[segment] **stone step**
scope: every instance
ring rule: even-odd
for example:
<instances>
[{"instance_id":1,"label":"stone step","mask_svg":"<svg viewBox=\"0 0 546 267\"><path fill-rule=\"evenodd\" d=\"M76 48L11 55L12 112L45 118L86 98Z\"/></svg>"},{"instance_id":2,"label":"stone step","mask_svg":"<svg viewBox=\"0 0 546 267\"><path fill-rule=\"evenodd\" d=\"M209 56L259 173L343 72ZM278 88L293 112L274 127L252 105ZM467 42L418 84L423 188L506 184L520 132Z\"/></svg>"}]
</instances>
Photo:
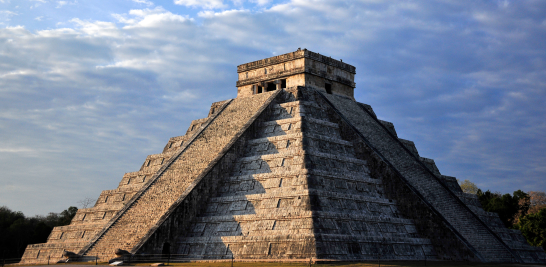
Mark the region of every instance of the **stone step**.
<instances>
[{"instance_id":1,"label":"stone step","mask_svg":"<svg viewBox=\"0 0 546 267\"><path fill-rule=\"evenodd\" d=\"M294 177L302 175L319 176L325 178L347 180L345 181L361 182L371 184L381 185L381 180L372 178L367 174L358 173L348 174L343 174L336 172L326 170L308 169L301 169L295 170L280 171L273 173L246 174L244 175L235 175L224 178L224 181L234 183L239 182L243 182L251 180L264 181L270 179L288 177Z\"/></svg>"},{"instance_id":2,"label":"stone step","mask_svg":"<svg viewBox=\"0 0 546 267\"><path fill-rule=\"evenodd\" d=\"M301 117L292 118L273 121L267 121L259 123L256 127L255 138L262 138L283 135L293 134L302 132L301 131L302 120Z\"/></svg>"},{"instance_id":3,"label":"stone step","mask_svg":"<svg viewBox=\"0 0 546 267\"><path fill-rule=\"evenodd\" d=\"M408 219L378 215L362 214L353 213L333 212L302 210L296 210L292 212L272 213L249 214L233 215L217 215L196 217L193 221L193 223L206 223L249 222L277 220L289 221L307 218L318 218L342 221L360 221L368 223L378 223L401 224L408 226L408 232L413 233L415 228L409 226L413 225L413 221Z\"/></svg>"},{"instance_id":4,"label":"stone step","mask_svg":"<svg viewBox=\"0 0 546 267\"><path fill-rule=\"evenodd\" d=\"M296 171L302 169L304 164L303 151L300 149L289 149L283 153L246 157L237 159L233 164L231 176L236 176L249 175L263 173L271 173L292 171Z\"/></svg>"},{"instance_id":5,"label":"stone step","mask_svg":"<svg viewBox=\"0 0 546 267\"><path fill-rule=\"evenodd\" d=\"M262 122L257 126L256 135L257 138L261 138L273 136L285 135L294 133L298 133L302 131L302 124L305 129L305 131L312 134L321 135L339 138L339 128L337 124L324 120L311 118L295 117L293 118L271 121Z\"/></svg>"},{"instance_id":6,"label":"stone step","mask_svg":"<svg viewBox=\"0 0 546 267\"><path fill-rule=\"evenodd\" d=\"M506 260L512 253L508 246L493 233L464 203L439 181L435 174L429 171L422 161L414 156L415 154L404 149L406 147L395 137L390 135L388 130L373 116L366 112L364 107L351 100L327 94L323 94L317 91L325 104L331 106L342 119L378 154L374 155L380 158L402 177L401 181L411 189L427 208L434 210L438 217L456 233L464 237L468 245L474 247L478 252L482 260L491 261Z\"/></svg>"},{"instance_id":7,"label":"stone step","mask_svg":"<svg viewBox=\"0 0 546 267\"><path fill-rule=\"evenodd\" d=\"M288 149L279 153L237 158L231 176L238 176L289 170L293 171L299 169L304 168L304 163L303 150L299 149ZM334 170L341 173L345 173L349 175L356 173L367 174L368 170L366 166L366 161L360 160L355 158L320 152L310 149L305 152L307 161L305 161L305 165L313 169L328 171Z\"/></svg>"},{"instance_id":8,"label":"stone step","mask_svg":"<svg viewBox=\"0 0 546 267\"><path fill-rule=\"evenodd\" d=\"M265 127L281 125L288 124L293 124L300 123L303 121L314 124L332 128L339 128L339 126L335 123L333 123L327 120L317 119L313 118L299 117L293 117L295 118L290 118L271 121L263 121L261 122L256 126L261 127Z\"/></svg>"},{"instance_id":9,"label":"stone step","mask_svg":"<svg viewBox=\"0 0 546 267\"><path fill-rule=\"evenodd\" d=\"M141 180L145 180L147 181L152 175L153 177L154 172L146 171L137 171L133 172L129 172L124 174L124 176L120 182L120 184L127 184L127 180L130 178L133 181L138 181L138 179L135 180L135 178L140 178ZM145 175L147 179L143 179Z\"/></svg>"},{"instance_id":10,"label":"stone step","mask_svg":"<svg viewBox=\"0 0 546 267\"><path fill-rule=\"evenodd\" d=\"M161 153L174 152L183 146L185 142L189 140L190 136L186 135L181 135L183 136L171 137L165 146L163 152Z\"/></svg>"},{"instance_id":11,"label":"stone step","mask_svg":"<svg viewBox=\"0 0 546 267\"><path fill-rule=\"evenodd\" d=\"M201 243L205 244L208 243L225 241L226 243L237 242L254 242L267 241L271 241L288 240L286 241L292 240L313 237L313 234L301 234L293 235L283 234L281 235L275 235L253 236L225 236L221 238L215 237L188 237L183 240L178 242L179 244L186 243Z\"/></svg>"},{"instance_id":12,"label":"stone step","mask_svg":"<svg viewBox=\"0 0 546 267\"><path fill-rule=\"evenodd\" d=\"M208 126L200 125L193 136L193 140L188 142L176 157L172 157L167 162L163 162L164 166L143 188L126 206L125 210L120 211L109 223L106 229L102 230L94 241L79 252L85 255L92 255L99 251L112 250L118 248L131 250L140 244L141 238L148 238L150 229L160 226L166 218L165 214L177 203L183 203L178 199L188 190L194 192L191 186L206 178L209 169L216 165L214 160L227 153L225 146L231 147L240 136L244 133L242 129L250 125L250 120L257 118L257 112L262 110L282 91L277 91L250 98L240 98L232 100L223 110L215 115L213 120L207 120Z\"/></svg>"},{"instance_id":13,"label":"stone step","mask_svg":"<svg viewBox=\"0 0 546 267\"><path fill-rule=\"evenodd\" d=\"M370 202L377 203L383 205L395 205L396 201L383 198L365 196L356 194L349 194L329 191L323 190L309 189L307 190L290 191L286 190L280 191L275 194L265 193L258 194L238 195L219 197L213 197L209 199L210 203L219 202L249 201L261 200L277 198L294 198L300 196L307 196L311 195L321 197L353 200L361 202Z\"/></svg>"},{"instance_id":14,"label":"stone step","mask_svg":"<svg viewBox=\"0 0 546 267\"><path fill-rule=\"evenodd\" d=\"M331 179L342 180L354 182L360 182L368 184L374 184L378 186L383 185L380 179L371 178L368 173L357 172L343 173L343 174L338 172L327 170L311 169L307 170L307 174L311 175L314 177L319 177Z\"/></svg>"},{"instance_id":15,"label":"stone step","mask_svg":"<svg viewBox=\"0 0 546 267\"><path fill-rule=\"evenodd\" d=\"M62 226L60 226L54 227L53 231L70 231L74 229L89 230L93 230L99 228L103 226L103 223L99 222L92 222L94 223L89 222L91 223L81 224L73 224Z\"/></svg>"},{"instance_id":16,"label":"stone step","mask_svg":"<svg viewBox=\"0 0 546 267\"><path fill-rule=\"evenodd\" d=\"M313 255L315 250L314 237L312 234L296 234L292 235L253 236L234 236L212 237L192 237L188 238L189 243L185 241L176 243L181 248L176 252L180 255L187 255L192 258L200 257L205 258L221 258L225 255L223 258L231 258L231 254L236 258L252 259L253 258L264 259L264 257L276 255L275 259L284 258L308 258ZM286 242L278 242L283 239Z\"/></svg>"},{"instance_id":17,"label":"stone step","mask_svg":"<svg viewBox=\"0 0 546 267\"><path fill-rule=\"evenodd\" d=\"M300 132L296 133L292 133L284 135L253 139L247 142L247 148L245 152L245 156L250 156L271 154L278 153L288 148L292 148L296 147L302 148L302 142L304 137L303 133ZM325 153L332 153L337 155L341 155L349 157L354 157L354 149L352 143L346 141L339 138L320 135L310 133L306 133L305 136L307 147L313 150Z\"/></svg>"},{"instance_id":18,"label":"stone step","mask_svg":"<svg viewBox=\"0 0 546 267\"><path fill-rule=\"evenodd\" d=\"M274 106L270 116L270 120L276 120L282 118L302 116L307 116L312 118L328 120L327 112L319 106L313 102L307 101L294 101L280 104Z\"/></svg>"},{"instance_id":19,"label":"stone step","mask_svg":"<svg viewBox=\"0 0 546 267\"><path fill-rule=\"evenodd\" d=\"M299 111L299 105L300 107L299 101L296 101L292 102L272 104L266 112L265 120L273 121L278 120L291 118L300 116Z\"/></svg>"},{"instance_id":20,"label":"stone step","mask_svg":"<svg viewBox=\"0 0 546 267\"><path fill-rule=\"evenodd\" d=\"M225 196L242 195L266 193L274 194L278 191L283 190L300 190L308 188L353 194L363 195L373 197L381 197L382 193L382 185L380 180L371 178L366 174L345 175L338 172L331 172L316 170L299 169L295 171L280 171L273 173L265 173L259 174L227 177L221 182L218 191L218 196Z\"/></svg>"},{"instance_id":21,"label":"stone step","mask_svg":"<svg viewBox=\"0 0 546 267\"><path fill-rule=\"evenodd\" d=\"M306 219L284 220L270 220L248 221L215 222L206 223L197 222L192 225L186 236L191 237L220 236L260 236L276 234L288 234L292 235L305 234L313 234L313 225L311 217Z\"/></svg>"},{"instance_id":22,"label":"stone step","mask_svg":"<svg viewBox=\"0 0 546 267\"><path fill-rule=\"evenodd\" d=\"M312 209L318 211L332 212L341 211L349 214L376 215L382 214L383 216L395 218L399 216L395 201L382 198L360 195L310 189L312 190L301 190L297 191L279 190L274 194L270 193L242 195L236 195L210 198L204 216L212 214L231 215L258 214L265 213L290 213L296 210L307 210Z\"/></svg>"},{"instance_id":23,"label":"stone step","mask_svg":"<svg viewBox=\"0 0 546 267\"><path fill-rule=\"evenodd\" d=\"M301 134L289 134L291 135L272 137L267 138L263 138L259 139L263 142L250 142L245 145L245 151L243 157L248 157L265 155L281 153L287 153L287 151L295 151L297 150L302 151L303 148ZM283 138L276 138L281 137Z\"/></svg>"},{"instance_id":24,"label":"stone step","mask_svg":"<svg viewBox=\"0 0 546 267\"><path fill-rule=\"evenodd\" d=\"M78 242L83 242L93 237L98 231L102 229L102 226L94 228L80 229L66 229L62 231L56 230L54 229L48 238L47 243L55 243Z\"/></svg>"}]
</instances>

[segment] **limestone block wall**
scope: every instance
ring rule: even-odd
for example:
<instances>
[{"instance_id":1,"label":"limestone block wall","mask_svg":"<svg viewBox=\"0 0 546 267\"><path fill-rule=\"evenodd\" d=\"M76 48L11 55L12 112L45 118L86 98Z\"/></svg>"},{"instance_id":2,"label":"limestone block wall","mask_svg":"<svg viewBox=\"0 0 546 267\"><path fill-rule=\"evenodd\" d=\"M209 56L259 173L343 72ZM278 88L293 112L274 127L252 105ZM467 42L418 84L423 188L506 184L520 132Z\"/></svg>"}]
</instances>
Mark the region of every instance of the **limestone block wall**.
<instances>
[{"instance_id":1,"label":"limestone block wall","mask_svg":"<svg viewBox=\"0 0 546 267\"><path fill-rule=\"evenodd\" d=\"M85 209L79 209L69 225L54 228L48 238L47 243L29 245L26 250L21 262L26 264L51 262L52 263L62 259L62 255L63 251L77 252L89 242L108 222L132 197L145 183L152 175L153 167L143 167L143 170L138 172L126 173L116 189L102 191L93 207ZM148 157L147 161L155 157Z\"/></svg>"},{"instance_id":2,"label":"limestone block wall","mask_svg":"<svg viewBox=\"0 0 546 267\"><path fill-rule=\"evenodd\" d=\"M398 137L393 123L387 121L379 120L378 121L386 128L387 128L388 131L395 136Z\"/></svg>"},{"instance_id":3,"label":"limestone block wall","mask_svg":"<svg viewBox=\"0 0 546 267\"><path fill-rule=\"evenodd\" d=\"M475 195L463 194L454 177L442 175L432 159L421 158L413 142L398 138L393 123L378 120L370 106L354 102L349 98L319 93L317 86L299 87L213 103L207 118L193 121L185 135L171 138L161 153L148 156L139 171L126 173L116 189L103 191L93 208L79 210L70 225L55 228L45 244L28 245L22 263L45 263L49 257L53 262L61 258L63 250L79 252L83 260L111 259L116 248L128 250L138 256L162 253L167 243L171 251L181 257L208 259L228 258L263 259L298 259L313 258L347 260L374 260L378 259L409 260L437 259L441 260L510 261L512 257L528 262L546 262L544 251L527 244L519 231L506 229L496 214L483 211ZM323 57L315 67L329 73L328 67L334 65L351 73L351 68ZM258 67L271 66L280 67L284 62L281 56L274 62L258 62ZM310 76L290 76L296 84ZM247 71L259 69L252 67L241 69Z\"/></svg>"},{"instance_id":4,"label":"limestone block wall","mask_svg":"<svg viewBox=\"0 0 546 267\"><path fill-rule=\"evenodd\" d=\"M320 61L327 57L321 55L317 55L321 58L315 57L307 59L305 63L305 72L312 75L306 75L305 84L299 84L303 86L312 87L325 91L326 84L330 84L331 93L341 95L347 96L354 100L354 90L355 86L354 79L354 73L328 64L330 61Z\"/></svg>"},{"instance_id":5,"label":"limestone block wall","mask_svg":"<svg viewBox=\"0 0 546 267\"><path fill-rule=\"evenodd\" d=\"M190 139L191 135L182 135L184 136L171 137L166 145L163 150L163 153L168 152L174 152L180 148Z\"/></svg>"},{"instance_id":6,"label":"limestone block wall","mask_svg":"<svg viewBox=\"0 0 546 267\"><path fill-rule=\"evenodd\" d=\"M413 141L403 139L399 138L398 139L410 152L411 153L415 156L418 157L420 157L417 149ZM371 110L371 107L370 108Z\"/></svg>"},{"instance_id":7,"label":"limestone block wall","mask_svg":"<svg viewBox=\"0 0 546 267\"><path fill-rule=\"evenodd\" d=\"M283 92L250 127L245 134L242 152L232 163L232 170L220 180L217 191L208 201L204 209L192 222L186 233L180 236L176 244L176 254L193 258L252 258L256 259L275 258L307 258L315 256L312 217L310 210L303 159L300 106L294 102L282 103L283 99L293 94Z\"/></svg>"},{"instance_id":8,"label":"limestone block wall","mask_svg":"<svg viewBox=\"0 0 546 267\"><path fill-rule=\"evenodd\" d=\"M228 145L232 146L232 141L247 122L275 92L246 99L237 99L228 104L226 108L208 121L205 126L200 126L198 131L187 144L162 167L127 204L86 247L81 250L79 254L86 256L98 255L102 258L113 258L115 249L119 248L130 251L136 252L149 240L159 240L161 235L157 231L165 222L167 227L169 216L174 213L182 201L191 200L191 193L194 188L198 188L199 183L216 163L215 158L221 153L227 153L221 149Z\"/></svg>"},{"instance_id":9,"label":"limestone block wall","mask_svg":"<svg viewBox=\"0 0 546 267\"><path fill-rule=\"evenodd\" d=\"M170 152L174 153L184 145L187 141L191 139L192 135L200 128L207 119L216 114L220 111L221 107L229 101L227 100L223 101L216 102L212 104L208 114L207 118L192 121L192 122L188 128L186 135L174 137L170 138L163 150L163 154Z\"/></svg>"},{"instance_id":10,"label":"limestone block wall","mask_svg":"<svg viewBox=\"0 0 546 267\"><path fill-rule=\"evenodd\" d=\"M440 172L432 159L423 158L418 156L417 150L409 142L413 143L414 142L403 140L407 143L403 142L405 146L420 159L448 188L450 190L474 213L494 232L501 238L503 242L509 246L524 262L546 262L546 254L541 248L530 246L522 235L520 231L512 229L507 229L499 218L498 214L484 211L476 195L463 193L455 177L441 175Z\"/></svg>"},{"instance_id":11,"label":"limestone block wall","mask_svg":"<svg viewBox=\"0 0 546 267\"><path fill-rule=\"evenodd\" d=\"M369 177L367 163L356 158L352 142L342 139L338 124L330 121L327 110L315 104L302 89L287 90L288 95L294 96L270 107L248 131L254 135L246 138L245 154L236 160L230 175L223 178L220 182L216 196L208 200L205 210L194 219L187 233L179 238L177 253L193 258L224 258L232 255L236 258L277 259L303 258L312 257L338 259L375 259L379 257L391 259L423 259L425 252L431 259L437 255L429 240L419 237L412 221L399 216L395 201L385 198L381 180Z\"/></svg>"},{"instance_id":12,"label":"limestone block wall","mask_svg":"<svg viewBox=\"0 0 546 267\"><path fill-rule=\"evenodd\" d=\"M463 193L459 186L459 191L452 190L469 208L499 236L502 240L526 262L533 263L546 263L546 253L539 247L534 247L529 245L519 230L511 229L506 228L497 213L484 211L476 195L472 194Z\"/></svg>"},{"instance_id":13,"label":"limestone block wall","mask_svg":"<svg viewBox=\"0 0 546 267\"><path fill-rule=\"evenodd\" d=\"M412 199L416 195L411 195L410 191L414 191L425 184L427 189L421 193L421 199L428 203L420 203L436 206L437 211L440 210L440 217L436 215L432 216L429 222L442 217L450 221L451 227L456 227L451 231L464 236L463 240L471 243L470 252L475 249L483 259L490 261L512 261L517 260L527 262L543 262L544 254L540 249L532 248L526 244L515 244L523 238L518 238L516 233L498 225L499 220L493 218L498 216L480 211L471 205L477 203L477 199L470 201L468 196L461 198L461 192L455 178L441 175L433 160L419 157L413 142L397 139L390 126L377 120L376 125L383 124L383 131L391 132L392 137L383 134L383 138L377 133L382 130L375 130L372 121L376 118L372 111L370 115L360 112L363 110L370 111L370 107L362 105L358 108L348 108L352 103L333 96L323 95L330 103L334 103L338 114L342 114L345 121L349 121L353 124L350 128L357 129L361 135L366 136L366 144L374 154L380 156L382 161L386 161L391 169L398 173L391 177L391 182L396 182L396 190L392 186L392 197L396 196L401 199ZM407 165L409 158L403 159L401 151L397 152L394 141L390 146L386 143L388 139L399 140L398 146L405 147L410 151L405 153L413 154L413 159L418 159L429 172L419 174L413 166L411 172L401 166ZM407 177L415 177L420 175L431 175L437 179L432 179L410 182L408 189L408 193L401 195L403 184L408 182ZM413 207L409 208L407 204L413 201L402 201L406 204L404 210L421 210ZM431 183L444 184L435 190ZM459 254L464 256L469 249L462 249ZM463 218L461 212L465 215L465 219L459 222L454 222ZM452 201L455 197L463 202ZM468 215L468 212L477 214L477 216ZM404 179L396 178L397 175L406 178ZM452 248L459 245L452 243ZM447 197L453 199L445 202ZM359 120L355 115L360 114ZM441 190L445 193L438 194ZM419 217L425 217L422 213ZM471 229L465 228L471 225ZM441 207L448 203L452 204ZM409 211L407 216L412 215ZM365 119L367 115L370 119ZM417 222L418 226L422 223ZM434 242L434 238L430 239Z\"/></svg>"},{"instance_id":14,"label":"limestone block wall","mask_svg":"<svg viewBox=\"0 0 546 267\"><path fill-rule=\"evenodd\" d=\"M438 213L445 222L461 239L466 241L467 247L476 250L476 255L486 261L509 261L513 255L513 251L505 244L448 189L425 167L419 163L411 153L406 151L396 137L388 134L388 130L361 108L356 102L350 101L331 95L323 94L326 99L335 106L337 112L356 129L365 141L388 163L392 166L415 191L429 206L431 210Z\"/></svg>"},{"instance_id":15,"label":"limestone block wall","mask_svg":"<svg viewBox=\"0 0 546 267\"><path fill-rule=\"evenodd\" d=\"M295 74L295 72L303 72L305 65L305 60L303 56L297 56L289 58L292 60L284 60L277 62L279 63L262 64L262 66L252 68L248 68L244 71L238 73L240 84L253 83L264 80L268 80L289 75Z\"/></svg>"},{"instance_id":16,"label":"limestone block wall","mask_svg":"<svg viewBox=\"0 0 546 267\"><path fill-rule=\"evenodd\" d=\"M476 195L463 193L455 177L441 175L434 161L435 160L424 158L419 156L413 142L401 139L399 139L402 143L424 163L429 169L433 173L468 207L474 213L494 232L516 253L522 258L524 262L545 262L546 255L541 248L530 246L518 230L507 229L499 218L498 214L484 211Z\"/></svg>"},{"instance_id":17,"label":"limestone block wall","mask_svg":"<svg viewBox=\"0 0 546 267\"><path fill-rule=\"evenodd\" d=\"M140 170L136 172L125 173L116 189L102 191L93 207L79 210L69 225L54 228L48 238L47 243L28 245L22 258L21 263L29 264L36 263L45 263L49 260L52 263L62 259L62 255L63 251L77 252L90 242L92 238L101 231L111 218L125 206L129 201L145 184L165 163L195 132L207 118L199 120L195 120L188 129L188 135L171 138L165 147L163 153L147 156ZM217 113L219 109L227 101L221 101L212 104L209 116ZM198 125L193 128L192 125Z\"/></svg>"},{"instance_id":18,"label":"limestone block wall","mask_svg":"<svg viewBox=\"0 0 546 267\"><path fill-rule=\"evenodd\" d=\"M306 160L311 202L313 212L317 246L317 254L319 258L363 260L381 259L415 260L424 259L425 255L430 259L438 257L429 240L418 235L413 221L401 216L395 200L386 197L381 177L374 177L370 175L369 162L359 156L354 143L354 136L348 135L337 117L333 116L331 108L316 97L315 90L302 88L302 93L306 99L305 106L307 121L322 120L322 123L305 127L304 132L306 137L305 150L309 152Z\"/></svg>"},{"instance_id":19,"label":"limestone block wall","mask_svg":"<svg viewBox=\"0 0 546 267\"><path fill-rule=\"evenodd\" d=\"M298 86L307 86L326 91L327 83L329 87L328 90L334 94L344 95L354 99L354 89L355 85L354 81L355 67L336 60L305 49L257 61L244 64L238 66L238 74L239 78L237 82L238 92L238 97L248 97L255 93L251 86L256 85L262 85L263 82L272 82L279 79L286 79L286 84L287 88Z\"/></svg>"}]
</instances>

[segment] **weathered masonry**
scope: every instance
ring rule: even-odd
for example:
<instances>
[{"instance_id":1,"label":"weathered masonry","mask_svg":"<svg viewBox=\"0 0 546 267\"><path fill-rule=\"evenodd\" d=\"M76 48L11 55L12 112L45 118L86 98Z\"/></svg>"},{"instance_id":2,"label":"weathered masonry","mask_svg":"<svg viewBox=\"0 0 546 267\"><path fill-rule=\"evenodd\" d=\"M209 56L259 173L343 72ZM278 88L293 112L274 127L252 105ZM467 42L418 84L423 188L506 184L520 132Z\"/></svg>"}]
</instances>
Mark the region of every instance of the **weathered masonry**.
<instances>
[{"instance_id":1,"label":"weathered masonry","mask_svg":"<svg viewBox=\"0 0 546 267\"><path fill-rule=\"evenodd\" d=\"M355 67L337 60L310 51L305 49L303 50L298 49L297 51L240 65L237 68L239 79L237 82L238 93L238 97L243 97L276 90L299 86L319 88L331 94L337 94L347 96L354 100L354 91L355 85L354 81Z\"/></svg>"},{"instance_id":2,"label":"weathered masonry","mask_svg":"<svg viewBox=\"0 0 546 267\"><path fill-rule=\"evenodd\" d=\"M208 117L193 121L185 135L170 138L162 153L148 156L139 171L126 173L116 189L103 191L93 208L80 209L70 225L54 228L46 243L28 245L21 263L43 263L62 259L63 253L73 260L107 260L117 257L114 252L119 249L127 251L135 258L153 254L170 253L176 258L281 260L285 259L374 260L378 258L397 260L467 260L479 262L507 262L546 263L546 255L542 249L530 246L519 231L505 228L497 214L484 212L475 195L464 194L454 178L441 174L433 160L421 157L412 141L399 138L392 123L378 120L371 106L354 101L354 66L307 50L299 50L238 66L237 98L212 104Z\"/></svg>"}]
</instances>

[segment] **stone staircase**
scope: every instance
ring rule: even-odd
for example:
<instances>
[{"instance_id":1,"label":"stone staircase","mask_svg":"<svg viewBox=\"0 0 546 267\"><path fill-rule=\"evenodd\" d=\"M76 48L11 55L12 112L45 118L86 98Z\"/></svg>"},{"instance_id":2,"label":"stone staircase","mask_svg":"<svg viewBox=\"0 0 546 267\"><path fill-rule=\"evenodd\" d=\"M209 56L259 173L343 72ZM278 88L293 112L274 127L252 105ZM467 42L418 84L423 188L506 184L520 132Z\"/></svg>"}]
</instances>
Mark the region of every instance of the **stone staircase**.
<instances>
[{"instance_id":1,"label":"stone staircase","mask_svg":"<svg viewBox=\"0 0 546 267\"><path fill-rule=\"evenodd\" d=\"M21 263L28 264L55 262L61 259L63 251L79 252L80 260L108 260L115 257L114 252L118 248L130 251L136 257L165 252L165 248L178 257L202 259L217 259L228 258L286 260L315 258L337 260L445 260L546 262L546 254L540 249L527 244L519 231L506 229L496 214L483 211L475 196L462 193L455 178L442 175L432 160L420 156L413 142L398 138L393 123L378 120L370 106L337 96L322 94L311 88L293 87L288 89L213 103L207 118L192 121L185 135L171 138L161 153L148 156L138 172L126 173L116 189L103 191L93 208L79 210L69 226L55 227L45 244L28 245Z\"/></svg>"},{"instance_id":2,"label":"stone staircase","mask_svg":"<svg viewBox=\"0 0 546 267\"><path fill-rule=\"evenodd\" d=\"M313 102L301 89L289 89L284 95L292 97L279 96L254 124L254 135L246 138L244 155L235 161L232 172L220 182L215 196L209 199L203 212L192 221L187 233L179 238L176 245L176 254L199 259L221 258L270 259L322 258L343 259L375 259L382 256L391 259L422 259L425 253L432 259L436 255L429 240L417 237L412 221L398 216L395 203L383 196L381 180L370 178L364 161L356 158L352 143L341 137L338 124L330 121L327 110Z\"/></svg>"},{"instance_id":3,"label":"stone staircase","mask_svg":"<svg viewBox=\"0 0 546 267\"><path fill-rule=\"evenodd\" d=\"M373 150L399 174L421 199L436 213L445 220L445 222L469 248L473 249L476 255L485 261L494 262L509 262L513 259L521 263L521 258L516 254L484 223L457 197L449 189L440 179L436 177L435 171L426 167L426 160L418 159L409 151L404 149L403 145L392 132L390 127L382 125L371 113L366 112L366 108L351 100L336 96L320 93L344 120L355 129Z\"/></svg>"},{"instance_id":4,"label":"stone staircase","mask_svg":"<svg viewBox=\"0 0 546 267\"><path fill-rule=\"evenodd\" d=\"M99 232L103 230L110 220L131 200L132 196L138 192L167 162L171 157L187 143L200 128L205 123L214 115L220 111L223 105L230 101L221 101L212 104L210 110L208 117L192 121L185 135L171 138L166 145L162 153L147 156L139 171L135 172L126 173L120 182L118 188L111 190L105 190L101 193L93 207L85 209L79 209L69 226L55 227L48 238L47 243L28 245L20 263L24 264L53 263L64 259L62 255L64 251L77 252L86 246ZM89 255L83 258L85 260L93 260L97 255ZM110 251L108 256L99 257L100 260L110 257L114 254Z\"/></svg>"},{"instance_id":5,"label":"stone staircase","mask_svg":"<svg viewBox=\"0 0 546 267\"><path fill-rule=\"evenodd\" d=\"M142 187L174 153L175 146L171 146L172 149L161 154L149 155L144 162L140 170L136 172L125 173L116 189L102 191L93 207L84 209L79 209L69 225L54 228L48 238L47 243L28 245L22 258L21 263L27 264L48 263L46 262L54 263L63 259L62 255L64 251L77 252L87 245L92 238L101 231L111 218L127 204L134 194L138 192ZM182 136L177 139L187 139L189 136Z\"/></svg>"},{"instance_id":6,"label":"stone staircase","mask_svg":"<svg viewBox=\"0 0 546 267\"><path fill-rule=\"evenodd\" d=\"M497 213L489 212L484 211L476 195L464 193L459 188L458 190L452 190L470 209L474 213L494 232L501 238L503 242L509 246L525 263L546 263L546 253L539 247L530 246L519 230L506 228Z\"/></svg>"},{"instance_id":7,"label":"stone staircase","mask_svg":"<svg viewBox=\"0 0 546 267\"><path fill-rule=\"evenodd\" d=\"M301 88L307 99L304 103L307 125L304 130L307 157L306 162L310 192L311 205L313 212L318 258L335 259L371 260L376 259L409 260L434 259L438 256L430 241L418 235L413 221L404 217L399 214L396 201L388 198L383 189L384 182L381 176L372 176L369 169L369 162L360 156L360 152L356 141L343 126L339 118L333 116L333 109L318 99L313 89Z\"/></svg>"},{"instance_id":8,"label":"stone staircase","mask_svg":"<svg viewBox=\"0 0 546 267\"><path fill-rule=\"evenodd\" d=\"M244 99L235 99L219 112L206 121L197 121L201 125L197 127L191 126L188 133L192 131L197 131L187 143L169 159L125 206L78 254L89 257L97 255L101 260L115 258L114 252L117 248L133 252L138 251L139 247L144 244L149 236L168 218L170 210L184 200L185 191L191 190L197 179L203 176L214 164L214 159L231 144L243 127L256 113L266 103L272 99L277 91L257 97Z\"/></svg>"},{"instance_id":9,"label":"stone staircase","mask_svg":"<svg viewBox=\"0 0 546 267\"><path fill-rule=\"evenodd\" d=\"M218 189L206 204L203 212L193 220L187 233L179 238L176 244L176 253L190 258L213 259L234 257L247 259L272 258L306 258L315 257L312 216L309 204L301 129L302 121L299 109L300 103L291 97L295 96L287 91L278 96L254 123L246 138L243 154L234 161L232 171L219 182Z\"/></svg>"}]
</instances>

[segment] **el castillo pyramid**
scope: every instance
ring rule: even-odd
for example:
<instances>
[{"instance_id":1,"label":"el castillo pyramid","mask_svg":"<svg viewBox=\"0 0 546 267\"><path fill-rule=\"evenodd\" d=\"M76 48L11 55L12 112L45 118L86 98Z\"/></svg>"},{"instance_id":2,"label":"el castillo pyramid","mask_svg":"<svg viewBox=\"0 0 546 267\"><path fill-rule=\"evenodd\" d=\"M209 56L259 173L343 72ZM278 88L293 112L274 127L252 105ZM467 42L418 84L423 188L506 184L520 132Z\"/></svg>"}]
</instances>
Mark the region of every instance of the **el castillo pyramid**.
<instances>
[{"instance_id":1,"label":"el castillo pyramid","mask_svg":"<svg viewBox=\"0 0 546 267\"><path fill-rule=\"evenodd\" d=\"M237 98L212 104L208 117L193 121L185 135L170 138L162 153L148 156L139 171L125 173L117 189L103 191L93 207L79 210L70 225L54 228L46 243L28 245L21 263L54 262L68 256L73 260L104 261L118 257L114 252L126 251L136 258L156 254L169 253L178 258L280 260L308 259L343 260L440 260L488 262L546 263L546 255L541 248L530 246L519 231L505 228L497 214L483 211L475 195L463 193L455 178L441 174L432 159L421 157L412 141L398 138L393 124L378 119L370 106L354 101L355 67L311 51L299 49L293 52L244 64L238 66Z\"/></svg>"}]
</instances>

